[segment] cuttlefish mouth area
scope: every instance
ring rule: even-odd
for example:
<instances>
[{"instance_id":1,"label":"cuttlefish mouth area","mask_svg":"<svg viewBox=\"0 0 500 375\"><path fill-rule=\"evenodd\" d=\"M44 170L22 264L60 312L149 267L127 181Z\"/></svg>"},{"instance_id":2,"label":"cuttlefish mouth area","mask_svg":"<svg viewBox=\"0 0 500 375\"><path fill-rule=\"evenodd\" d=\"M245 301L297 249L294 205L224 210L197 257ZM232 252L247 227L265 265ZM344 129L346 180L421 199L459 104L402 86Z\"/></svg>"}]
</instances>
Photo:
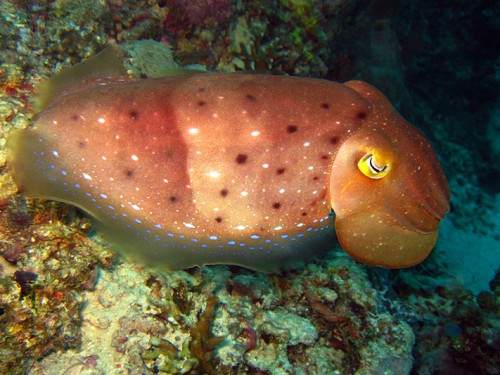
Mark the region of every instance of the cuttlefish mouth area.
<instances>
[{"instance_id":1,"label":"cuttlefish mouth area","mask_svg":"<svg viewBox=\"0 0 500 375\"><path fill-rule=\"evenodd\" d=\"M405 230L421 234L429 234L435 232L439 229L440 221L444 218L445 213L449 211L449 205L433 202L433 204L428 204L424 203L420 204L415 204L409 207L409 205L403 207L399 209L388 210L390 213L390 218L385 220L389 222L393 220L394 226L398 226Z\"/></svg>"},{"instance_id":2,"label":"cuttlefish mouth area","mask_svg":"<svg viewBox=\"0 0 500 375\"><path fill-rule=\"evenodd\" d=\"M440 222L449 209L448 190L443 188L443 192L435 191L433 197L425 200L419 200L413 199L395 204L384 204L370 209L347 213L336 217L335 226L339 241L345 251L356 260L366 264L390 268L399 268L408 267L420 263L429 255L433 248L437 239Z\"/></svg>"},{"instance_id":3,"label":"cuttlefish mouth area","mask_svg":"<svg viewBox=\"0 0 500 375\"><path fill-rule=\"evenodd\" d=\"M398 220L383 212L363 213L336 218L335 226L340 244L348 254L360 262L371 265L392 268L399 268L408 267L421 262L428 256L435 244L438 233L439 221L435 220L433 231L429 225L422 229L401 224Z\"/></svg>"}]
</instances>

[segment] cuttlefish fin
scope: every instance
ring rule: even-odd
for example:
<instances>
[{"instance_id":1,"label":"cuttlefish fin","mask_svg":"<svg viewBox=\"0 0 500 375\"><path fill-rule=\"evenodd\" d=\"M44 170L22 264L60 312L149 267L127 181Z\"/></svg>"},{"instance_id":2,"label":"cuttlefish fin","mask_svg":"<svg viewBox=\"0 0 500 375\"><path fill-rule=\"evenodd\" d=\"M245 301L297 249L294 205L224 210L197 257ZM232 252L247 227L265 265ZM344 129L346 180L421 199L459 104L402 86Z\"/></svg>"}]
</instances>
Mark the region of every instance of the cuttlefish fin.
<instances>
[{"instance_id":1,"label":"cuttlefish fin","mask_svg":"<svg viewBox=\"0 0 500 375\"><path fill-rule=\"evenodd\" d=\"M37 95L34 101L34 105L35 113L41 112L58 98L69 93L77 92L93 86L114 82L118 80L126 80L130 79L121 59L121 52L117 46L111 45L95 56L73 66L66 67L49 79L42 82L39 86Z\"/></svg>"}]
</instances>

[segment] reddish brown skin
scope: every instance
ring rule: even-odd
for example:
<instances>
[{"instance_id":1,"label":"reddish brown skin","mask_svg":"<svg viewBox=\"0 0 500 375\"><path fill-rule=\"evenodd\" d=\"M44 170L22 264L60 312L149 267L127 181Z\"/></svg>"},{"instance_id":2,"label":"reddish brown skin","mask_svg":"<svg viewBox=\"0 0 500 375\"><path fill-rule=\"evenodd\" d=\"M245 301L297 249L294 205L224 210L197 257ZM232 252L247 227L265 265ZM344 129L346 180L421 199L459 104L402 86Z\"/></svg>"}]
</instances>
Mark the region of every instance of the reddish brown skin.
<instances>
[{"instance_id":1,"label":"reddish brown skin","mask_svg":"<svg viewBox=\"0 0 500 375\"><path fill-rule=\"evenodd\" d=\"M332 207L336 215L335 228L342 247L355 258L366 263L388 267L403 267L422 261L433 247L440 221L448 209L449 193L446 180L432 148L423 136L396 113L383 95L367 84L360 82L341 84L323 80L287 77L247 75L199 74L98 86L63 96L40 113L33 128L16 132L9 139L9 160L21 190L26 195L56 199L79 206L93 216L105 233L131 256L147 263L175 269L203 264L228 263L260 270L278 270L332 244L334 233L330 215ZM356 165L362 155L373 148L394 165L388 176L380 180L373 180L361 174Z\"/></svg>"}]
</instances>

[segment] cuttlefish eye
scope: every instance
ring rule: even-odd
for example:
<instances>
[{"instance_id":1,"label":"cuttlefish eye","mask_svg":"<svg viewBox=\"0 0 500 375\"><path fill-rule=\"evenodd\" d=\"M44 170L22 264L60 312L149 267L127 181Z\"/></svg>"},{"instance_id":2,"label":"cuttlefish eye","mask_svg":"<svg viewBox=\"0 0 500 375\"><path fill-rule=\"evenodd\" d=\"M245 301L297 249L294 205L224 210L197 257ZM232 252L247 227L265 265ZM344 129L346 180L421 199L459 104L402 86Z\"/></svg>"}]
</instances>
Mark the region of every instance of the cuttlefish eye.
<instances>
[{"instance_id":1,"label":"cuttlefish eye","mask_svg":"<svg viewBox=\"0 0 500 375\"><path fill-rule=\"evenodd\" d=\"M391 168L391 164L382 162L379 157L377 157L372 153L367 153L360 159L357 165L360 171L366 176L373 179L378 179L382 178L388 174Z\"/></svg>"}]
</instances>

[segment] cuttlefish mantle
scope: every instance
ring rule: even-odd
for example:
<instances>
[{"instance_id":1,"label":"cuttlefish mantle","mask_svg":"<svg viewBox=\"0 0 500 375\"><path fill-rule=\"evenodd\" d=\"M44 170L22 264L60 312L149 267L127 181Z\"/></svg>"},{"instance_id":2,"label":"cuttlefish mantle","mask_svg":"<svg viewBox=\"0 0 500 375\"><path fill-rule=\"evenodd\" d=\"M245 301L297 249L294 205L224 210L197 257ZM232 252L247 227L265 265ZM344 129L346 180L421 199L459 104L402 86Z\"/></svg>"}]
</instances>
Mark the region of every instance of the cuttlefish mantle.
<instances>
[{"instance_id":1,"label":"cuttlefish mantle","mask_svg":"<svg viewBox=\"0 0 500 375\"><path fill-rule=\"evenodd\" d=\"M22 194L67 202L79 207L92 216L100 229L127 255L150 265L176 269L205 264L233 264L264 271L281 269L331 247L336 237L346 252L359 261L373 265L394 268L411 266L425 259L434 246L440 222L449 208L450 195L446 179L433 149L423 135L400 116L381 93L367 83L352 81L342 84L325 80L279 76L236 74L193 74L145 80L84 78L85 84L76 89L52 90L52 100L43 100L32 128L13 131L8 140L8 160Z\"/></svg>"}]
</instances>

